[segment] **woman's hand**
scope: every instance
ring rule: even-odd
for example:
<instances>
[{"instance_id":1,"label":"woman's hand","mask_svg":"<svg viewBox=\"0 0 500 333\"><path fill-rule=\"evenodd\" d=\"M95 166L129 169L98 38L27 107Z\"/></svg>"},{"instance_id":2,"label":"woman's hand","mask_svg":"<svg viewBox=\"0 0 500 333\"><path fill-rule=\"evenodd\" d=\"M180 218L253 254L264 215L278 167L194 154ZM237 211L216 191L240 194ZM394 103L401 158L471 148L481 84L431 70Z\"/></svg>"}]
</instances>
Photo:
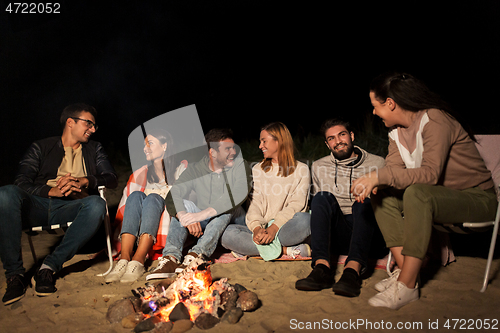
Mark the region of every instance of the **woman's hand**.
<instances>
[{"instance_id":1,"label":"woman's hand","mask_svg":"<svg viewBox=\"0 0 500 333\"><path fill-rule=\"evenodd\" d=\"M253 231L253 240L256 244L261 245L263 244L261 242L266 233L266 229L261 228L263 227L257 226Z\"/></svg>"},{"instance_id":2,"label":"woman's hand","mask_svg":"<svg viewBox=\"0 0 500 333\"><path fill-rule=\"evenodd\" d=\"M350 191L355 197L357 202L363 203L365 199L370 195L370 193L376 194L378 188L379 182L377 172L373 171L371 173L363 175L363 176L353 181Z\"/></svg>"},{"instance_id":3,"label":"woman's hand","mask_svg":"<svg viewBox=\"0 0 500 333\"><path fill-rule=\"evenodd\" d=\"M279 230L279 228L275 225L274 224L264 230L267 231L261 241L262 244L264 245L269 244L274 240L276 235Z\"/></svg>"},{"instance_id":4,"label":"woman's hand","mask_svg":"<svg viewBox=\"0 0 500 333\"><path fill-rule=\"evenodd\" d=\"M253 240L256 244L261 245L266 245L271 243L274 239L279 229L276 225L275 226L274 224L269 227L265 229L260 227L260 226L255 228L253 232Z\"/></svg>"}]
</instances>

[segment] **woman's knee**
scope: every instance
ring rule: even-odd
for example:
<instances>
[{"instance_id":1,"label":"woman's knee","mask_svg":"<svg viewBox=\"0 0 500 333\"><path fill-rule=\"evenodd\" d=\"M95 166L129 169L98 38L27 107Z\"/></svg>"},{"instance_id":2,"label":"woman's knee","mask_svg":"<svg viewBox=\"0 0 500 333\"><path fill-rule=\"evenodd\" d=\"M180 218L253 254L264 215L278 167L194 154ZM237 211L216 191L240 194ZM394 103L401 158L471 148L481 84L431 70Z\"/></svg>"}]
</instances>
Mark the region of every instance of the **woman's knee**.
<instances>
[{"instance_id":1,"label":"woman's knee","mask_svg":"<svg viewBox=\"0 0 500 333\"><path fill-rule=\"evenodd\" d=\"M151 203L160 206L164 206L165 202L163 198L159 195L155 193L152 193L148 195L143 199L143 205L149 204ZM141 193L143 192L138 192Z\"/></svg>"},{"instance_id":2,"label":"woman's knee","mask_svg":"<svg viewBox=\"0 0 500 333\"><path fill-rule=\"evenodd\" d=\"M239 238L241 233L245 232L244 228L245 228L249 229L245 226L237 225L232 224L227 226L221 237L221 243L223 247L228 248L233 244L237 238Z\"/></svg>"},{"instance_id":3,"label":"woman's knee","mask_svg":"<svg viewBox=\"0 0 500 333\"><path fill-rule=\"evenodd\" d=\"M142 201L143 200L147 197L145 193L141 191L133 191L127 198L127 202L138 200Z\"/></svg>"},{"instance_id":4,"label":"woman's knee","mask_svg":"<svg viewBox=\"0 0 500 333\"><path fill-rule=\"evenodd\" d=\"M413 184L406 188L406 189L403 196L403 201L405 202L409 200L414 200L425 201L430 198L432 197L432 189L436 187L432 185L422 184Z\"/></svg>"},{"instance_id":5,"label":"woman's knee","mask_svg":"<svg viewBox=\"0 0 500 333\"><path fill-rule=\"evenodd\" d=\"M295 213L293 218L291 219L296 219L304 223L309 223L310 219L310 213L306 212L299 212Z\"/></svg>"}]
</instances>

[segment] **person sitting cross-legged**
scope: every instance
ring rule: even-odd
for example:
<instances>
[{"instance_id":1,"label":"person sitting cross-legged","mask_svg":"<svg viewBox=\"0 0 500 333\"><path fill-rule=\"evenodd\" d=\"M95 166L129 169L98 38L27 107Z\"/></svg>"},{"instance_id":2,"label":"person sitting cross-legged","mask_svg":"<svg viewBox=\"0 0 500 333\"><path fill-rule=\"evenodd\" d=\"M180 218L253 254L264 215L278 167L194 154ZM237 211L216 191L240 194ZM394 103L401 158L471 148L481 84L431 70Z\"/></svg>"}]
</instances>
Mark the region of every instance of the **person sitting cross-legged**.
<instances>
[{"instance_id":1,"label":"person sitting cross-legged","mask_svg":"<svg viewBox=\"0 0 500 333\"><path fill-rule=\"evenodd\" d=\"M275 259L283 255L310 257L310 246L305 242L310 233L310 215L306 212L310 181L310 173L307 165L295 159L293 140L288 128L282 123L276 122L263 127L260 133L260 147L264 156L263 161L255 165L252 170L253 180L253 193L246 217L246 225L232 224L228 226L222 237L221 242L224 247L232 251L235 256L260 256L267 261Z\"/></svg>"}]
</instances>

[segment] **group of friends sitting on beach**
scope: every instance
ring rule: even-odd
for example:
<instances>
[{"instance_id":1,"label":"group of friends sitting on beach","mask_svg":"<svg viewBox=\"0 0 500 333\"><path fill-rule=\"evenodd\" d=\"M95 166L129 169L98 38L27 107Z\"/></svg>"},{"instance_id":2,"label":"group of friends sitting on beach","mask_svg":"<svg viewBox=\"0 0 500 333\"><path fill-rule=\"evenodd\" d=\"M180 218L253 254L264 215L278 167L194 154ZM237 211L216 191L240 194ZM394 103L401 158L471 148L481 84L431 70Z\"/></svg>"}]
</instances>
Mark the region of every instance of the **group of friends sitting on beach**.
<instances>
[{"instance_id":1,"label":"group of friends sitting on beach","mask_svg":"<svg viewBox=\"0 0 500 333\"><path fill-rule=\"evenodd\" d=\"M360 296L363 274L372 255L389 248L398 266L388 277L374 285L379 293L367 301L373 306L397 309L419 298L419 273L429 245L433 222L487 221L494 219L497 201L491 174L477 150L473 134L462 126L446 103L420 80L408 74L392 72L381 75L373 80L369 92L374 114L382 119L389 132L388 154L385 159L354 145L355 135L348 122L337 118L324 121L321 130L330 154L314 162L310 168L295 158L293 138L282 122L269 123L260 130L260 147L264 159L250 168L235 143L230 129L212 129L205 136L207 147L205 156L196 162L189 164L172 159L175 142L166 130L152 129L144 133L144 153L148 163L130 175L116 218L119 232L119 259L105 279L106 283L136 281L145 274L145 260L161 250L157 266L150 270L145 280L173 277L184 270L194 259L211 257L219 243L235 256L259 256L266 260L274 260L283 255L312 257L310 274L295 282L295 289L314 292L331 287L335 294L351 297ZM63 135L34 142L21 160L14 184L0 187L0 253L7 280L7 289L2 301L5 306L23 298L29 284L21 255L21 234L28 227L74 221L54 251L47 256L32 278L35 295L46 296L56 292L56 274L97 231L106 214L106 203L96 193L97 187L117 188L117 176L101 144L88 139L97 130L95 108L85 104L73 104L64 109L61 116ZM348 254L341 277L335 282L336 261L332 261L332 254ZM186 241L191 234L195 241L187 248Z\"/></svg>"}]
</instances>

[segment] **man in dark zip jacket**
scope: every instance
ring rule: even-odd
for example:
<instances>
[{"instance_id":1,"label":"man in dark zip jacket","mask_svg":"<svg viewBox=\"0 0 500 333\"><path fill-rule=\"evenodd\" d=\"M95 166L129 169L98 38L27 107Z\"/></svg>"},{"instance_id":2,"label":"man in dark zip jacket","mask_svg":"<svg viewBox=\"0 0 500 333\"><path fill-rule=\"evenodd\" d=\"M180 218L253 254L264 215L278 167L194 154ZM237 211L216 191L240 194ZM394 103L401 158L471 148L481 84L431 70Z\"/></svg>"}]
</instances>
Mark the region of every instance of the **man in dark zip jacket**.
<instances>
[{"instance_id":1,"label":"man in dark zip jacket","mask_svg":"<svg viewBox=\"0 0 500 333\"><path fill-rule=\"evenodd\" d=\"M22 230L29 227L53 225L72 222L59 245L45 259L42 265L32 279L37 296L48 296L56 291L54 274L62 269L62 265L68 260L96 233L106 213L106 202L98 195L97 188L102 185L114 189L117 185L117 176L101 144L88 139L97 129L95 122L96 110L91 106L80 103L69 105L63 110L60 120L63 127L62 136L46 138L32 143L20 162L14 184L0 187L0 254L7 280L7 290L2 300L5 305L11 304L24 296L28 284L24 277L25 269L23 265L21 253L21 240Z\"/></svg>"},{"instance_id":2,"label":"man in dark zip jacket","mask_svg":"<svg viewBox=\"0 0 500 333\"><path fill-rule=\"evenodd\" d=\"M183 271L196 257L210 257L213 253L221 236L238 206L245 201L249 192L249 169L239 153L237 154L231 131L223 129L213 129L204 136L208 146L208 153L198 162L193 165L190 164L175 183L165 199L166 207L172 218L166 243L163 253L158 265L146 279L161 279L171 277ZM183 245L189 233L199 239L196 244L190 249L181 264ZM184 199L193 191L198 199L196 204Z\"/></svg>"},{"instance_id":3,"label":"man in dark zip jacket","mask_svg":"<svg viewBox=\"0 0 500 333\"><path fill-rule=\"evenodd\" d=\"M300 290L319 290L332 287L335 293L345 296L354 297L360 294L361 283L360 272L367 267L367 262L372 243L373 235L377 235L377 242L379 249L384 250L383 241L375 219L369 198L362 203L357 203L350 191L351 183L360 176L383 167L385 162L383 158L369 153L353 144L354 134L350 129L348 122L333 119L325 121L322 127L322 131L325 136L325 142L331 151L331 154L314 162L312 166L312 179L314 196L311 203L311 234L312 264L313 270L307 278L301 279L296 282L296 288ZM348 254L345 264L343 275L338 282L334 284L335 266L330 269L330 255L339 251L343 251L339 254Z\"/></svg>"}]
</instances>

